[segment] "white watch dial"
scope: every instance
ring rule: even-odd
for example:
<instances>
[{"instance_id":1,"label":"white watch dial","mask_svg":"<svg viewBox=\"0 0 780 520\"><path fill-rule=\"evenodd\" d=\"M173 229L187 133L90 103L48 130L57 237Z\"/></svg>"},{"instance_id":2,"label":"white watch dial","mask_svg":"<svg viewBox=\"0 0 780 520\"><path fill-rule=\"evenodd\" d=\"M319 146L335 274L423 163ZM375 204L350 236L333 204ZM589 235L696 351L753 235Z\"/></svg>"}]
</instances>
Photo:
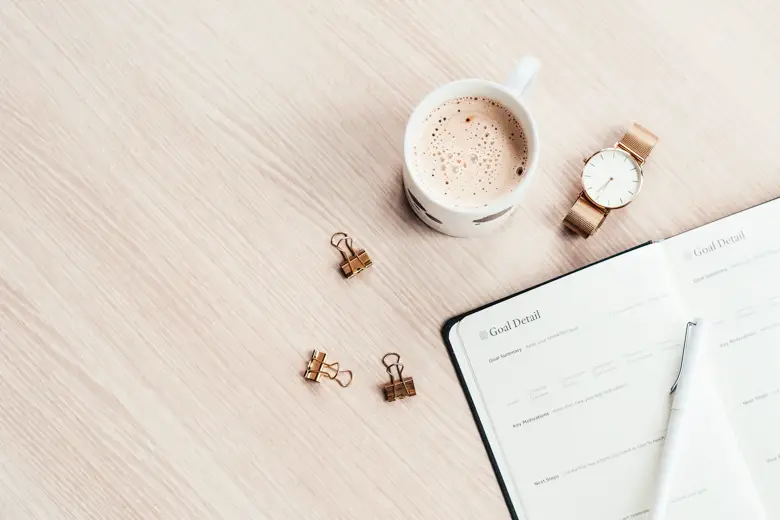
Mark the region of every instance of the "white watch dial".
<instances>
[{"instance_id":1,"label":"white watch dial","mask_svg":"<svg viewBox=\"0 0 780 520\"><path fill-rule=\"evenodd\" d=\"M638 163L625 151L615 148L609 148L599 152L588 160L583 171L582 180L584 189L587 195L593 202L610 209L619 208L626 205L636 197L641 187L642 181L642 171Z\"/></svg>"}]
</instances>

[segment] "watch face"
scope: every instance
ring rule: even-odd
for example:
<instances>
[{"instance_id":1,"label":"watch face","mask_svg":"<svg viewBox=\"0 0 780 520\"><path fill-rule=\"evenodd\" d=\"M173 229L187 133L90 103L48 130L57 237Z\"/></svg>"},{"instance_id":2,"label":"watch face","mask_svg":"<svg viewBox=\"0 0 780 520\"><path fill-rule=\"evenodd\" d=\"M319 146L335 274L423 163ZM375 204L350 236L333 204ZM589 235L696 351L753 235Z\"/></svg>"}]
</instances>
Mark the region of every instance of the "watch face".
<instances>
[{"instance_id":1,"label":"watch face","mask_svg":"<svg viewBox=\"0 0 780 520\"><path fill-rule=\"evenodd\" d=\"M588 160L584 168L582 178L583 187L586 194L593 202L605 208L611 209L623 207L632 201L639 192L643 180L641 167L627 152L616 148L608 148L597 153Z\"/></svg>"}]
</instances>

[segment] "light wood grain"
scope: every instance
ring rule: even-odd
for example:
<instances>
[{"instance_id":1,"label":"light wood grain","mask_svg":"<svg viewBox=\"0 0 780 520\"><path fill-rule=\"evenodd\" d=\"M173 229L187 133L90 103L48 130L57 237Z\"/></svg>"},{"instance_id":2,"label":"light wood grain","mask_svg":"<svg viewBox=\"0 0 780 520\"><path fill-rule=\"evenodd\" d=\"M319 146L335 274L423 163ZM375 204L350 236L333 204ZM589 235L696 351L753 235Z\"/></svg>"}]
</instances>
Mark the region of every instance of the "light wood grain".
<instances>
[{"instance_id":1,"label":"light wood grain","mask_svg":"<svg viewBox=\"0 0 780 520\"><path fill-rule=\"evenodd\" d=\"M0 5L0 518L5 519L436 519L509 517L438 331L445 318L650 239L665 237L779 195L780 4L771 0L719 1L431 1L131 0L5 0ZM537 55L545 65L529 102L541 126L542 158L533 196L499 234L469 241L438 235L417 221L403 200L400 181L402 134L410 110L428 90L461 76L503 80L516 56ZM662 138L646 169L644 193L628 210L614 213L596 237L586 242L563 234L559 222L576 196L581 158L614 141L631 120L642 122ZM353 235L376 261L372 270L347 283L340 276L329 236L342 228ZM352 387L308 384L300 377L307 357L316 347L356 372ZM381 355L399 351L420 395L400 402L383 403Z\"/></svg>"}]
</instances>

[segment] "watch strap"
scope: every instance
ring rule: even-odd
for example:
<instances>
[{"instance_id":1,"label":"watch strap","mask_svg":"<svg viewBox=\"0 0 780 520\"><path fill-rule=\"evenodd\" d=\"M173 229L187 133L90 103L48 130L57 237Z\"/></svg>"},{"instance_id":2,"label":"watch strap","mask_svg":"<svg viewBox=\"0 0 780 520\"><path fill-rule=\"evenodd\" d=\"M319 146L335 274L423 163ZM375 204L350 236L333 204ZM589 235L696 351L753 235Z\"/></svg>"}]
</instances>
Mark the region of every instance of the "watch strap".
<instances>
[{"instance_id":1,"label":"watch strap","mask_svg":"<svg viewBox=\"0 0 780 520\"><path fill-rule=\"evenodd\" d=\"M596 206L582 193L564 219L564 225L584 238L588 238L598 230L610 211Z\"/></svg>"},{"instance_id":2,"label":"watch strap","mask_svg":"<svg viewBox=\"0 0 780 520\"><path fill-rule=\"evenodd\" d=\"M658 141L658 137L647 129L637 123L633 123L631 127L625 135L617 142L616 147L623 149L634 157L640 164L644 163Z\"/></svg>"}]
</instances>

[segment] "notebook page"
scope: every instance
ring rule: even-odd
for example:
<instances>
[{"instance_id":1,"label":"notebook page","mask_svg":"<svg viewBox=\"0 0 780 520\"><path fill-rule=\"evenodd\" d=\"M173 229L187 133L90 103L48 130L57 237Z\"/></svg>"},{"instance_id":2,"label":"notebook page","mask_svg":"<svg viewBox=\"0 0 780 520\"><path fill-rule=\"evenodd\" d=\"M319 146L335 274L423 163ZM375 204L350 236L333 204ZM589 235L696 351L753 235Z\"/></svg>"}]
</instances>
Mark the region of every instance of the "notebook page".
<instances>
[{"instance_id":1,"label":"notebook page","mask_svg":"<svg viewBox=\"0 0 780 520\"><path fill-rule=\"evenodd\" d=\"M513 503L522 519L576 518L580 520L621 520L647 518L669 411L669 388L678 368L685 325L691 315L680 310L662 249L653 244L606 261L465 317L457 327L453 349ZM713 448L693 441L686 451L692 461L681 465L682 485L669 519L707 518L713 520L754 519L762 516L744 516L745 497L731 479L734 472L727 461L742 461L738 450L728 453L722 450L720 460L712 456ZM729 431L708 406L697 407L699 425L714 421L712 429Z\"/></svg>"},{"instance_id":2,"label":"notebook page","mask_svg":"<svg viewBox=\"0 0 780 520\"><path fill-rule=\"evenodd\" d=\"M775 200L683 234L662 243L681 291L681 296L696 314L711 318L715 346L712 350L713 377L752 476L770 518L780 518L780 384L780 231L777 226L780 221L780 200Z\"/></svg>"}]
</instances>

